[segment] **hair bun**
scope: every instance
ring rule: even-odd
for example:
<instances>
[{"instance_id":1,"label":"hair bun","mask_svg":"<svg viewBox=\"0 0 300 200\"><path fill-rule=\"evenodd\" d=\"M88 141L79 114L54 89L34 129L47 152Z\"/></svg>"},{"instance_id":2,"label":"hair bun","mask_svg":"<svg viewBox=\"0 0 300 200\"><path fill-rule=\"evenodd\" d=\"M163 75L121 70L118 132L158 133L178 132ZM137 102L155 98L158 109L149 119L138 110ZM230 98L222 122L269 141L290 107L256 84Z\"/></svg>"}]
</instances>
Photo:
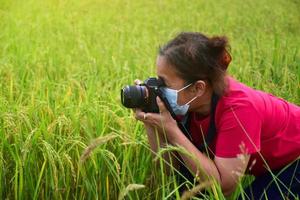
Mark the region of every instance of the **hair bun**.
<instances>
[{"instance_id":1,"label":"hair bun","mask_svg":"<svg viewBox=\"0 0 300 200\"><path fill-rule=\"evenodd\" d=\"M231 56L227 50L228 45L228 41L227 37L223 36L214 36L216 37L211 37L208 44L210 49L210 52L217 58L218 62L218 63L223 70L226 70L228 66L231 61Z\"/></svg>"},{"instance_id":2,"label":"hair bun","mask_svg":"<svg viewBox=\"0 0 300 200\"><path fill-rule=\"evenodd\" d=\"M209 40L209 46L213 52L219 53L225 50L228 44L228 41L227 37L223 36L214 36L216 37L211 37Z\"/></svg>"}]
</instances>

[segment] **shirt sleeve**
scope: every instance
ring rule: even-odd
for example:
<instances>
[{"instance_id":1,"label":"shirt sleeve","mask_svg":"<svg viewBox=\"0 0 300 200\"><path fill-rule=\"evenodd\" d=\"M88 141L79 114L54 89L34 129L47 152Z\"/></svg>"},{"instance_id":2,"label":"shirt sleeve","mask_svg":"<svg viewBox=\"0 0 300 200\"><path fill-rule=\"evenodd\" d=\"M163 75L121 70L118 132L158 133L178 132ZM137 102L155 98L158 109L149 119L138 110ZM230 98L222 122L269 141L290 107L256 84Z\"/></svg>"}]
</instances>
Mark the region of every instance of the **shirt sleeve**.
<instances>
[{"instance_id":1,"label":"shirt sleeve","mask_svg":"<svg viewBox=\"0 0 300 200\"><path fill-rule=\"evenodd\" d=\"M215 152L216 156L221 157L235 157L239 154L251 154L260 151L260 140L262 121L260 116L255 108L249 102L246 102L235 105L228 106L222 113L219 117L219 120L216 122L217 126L217 136L215 146Z\"/></svg>"}]
</instances>

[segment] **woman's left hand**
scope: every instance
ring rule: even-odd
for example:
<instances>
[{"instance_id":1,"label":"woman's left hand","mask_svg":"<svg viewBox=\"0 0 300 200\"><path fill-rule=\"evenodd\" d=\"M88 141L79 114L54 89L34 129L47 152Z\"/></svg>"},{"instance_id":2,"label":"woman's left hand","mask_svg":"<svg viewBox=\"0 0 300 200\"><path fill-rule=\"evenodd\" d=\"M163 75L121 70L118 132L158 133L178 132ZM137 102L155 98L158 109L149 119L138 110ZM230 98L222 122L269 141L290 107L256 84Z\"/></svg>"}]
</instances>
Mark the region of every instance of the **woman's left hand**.
<instances>
[{"instance_id":1,"label":"woman's left hand","mask_svg":"<svg viewBox=\"0 0 300 200\"><path fill-rule=\"evenodd\" d=\"M146 113L141 111L137 113L136 117L137 119L153 126L159 129L159 132L164 133L165 133L169 140L172 136L172 133L175 128L178 128L176 120L172 118L171 114L170 113L167 109L162 101L158 96L156 99L157 100L157 104L159 108L160 113Z\"/></svg>"}]
</instances>

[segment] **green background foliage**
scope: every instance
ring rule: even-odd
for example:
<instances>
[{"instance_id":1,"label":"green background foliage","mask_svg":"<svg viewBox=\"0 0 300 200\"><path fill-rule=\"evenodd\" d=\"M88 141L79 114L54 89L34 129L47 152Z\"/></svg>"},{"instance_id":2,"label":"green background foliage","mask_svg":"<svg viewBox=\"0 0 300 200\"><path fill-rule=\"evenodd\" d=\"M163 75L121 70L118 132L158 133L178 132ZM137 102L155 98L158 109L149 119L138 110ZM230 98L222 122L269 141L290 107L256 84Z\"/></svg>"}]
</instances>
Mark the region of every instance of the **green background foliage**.
<instances>
[{"instance_id":1,"label":"green background foliage","mask_svg":"<svg viewBox=\"0 0 300 200\"><path fill-rule=\"evenodd\" d=\"M300 104L300 3L296 0L276 0L214 1L194 0L184 1L108 0L73 0L17 1L0 0L0 197L14 199L117 199L130 183L144 184L144 189L134 190L123 195L130 199L160 199L165 198L176 189L173 178L164 176L162 170L153 165L143 126L134 120L131 112L120 105L120 90L124 85L132 84L135 78L143 79L155 75L155 63L158 47L182 31L197 31L212 35L226 35L230 41L233 60L229 68L229 74L248 85L274 94L297 104ZM79 158L87 147L98 143L102 136L117 136L96 147L83 163ZM219 189L216 185L217 191L213 193L214 197L223 198Z\"/></svg>"}]
</instances>

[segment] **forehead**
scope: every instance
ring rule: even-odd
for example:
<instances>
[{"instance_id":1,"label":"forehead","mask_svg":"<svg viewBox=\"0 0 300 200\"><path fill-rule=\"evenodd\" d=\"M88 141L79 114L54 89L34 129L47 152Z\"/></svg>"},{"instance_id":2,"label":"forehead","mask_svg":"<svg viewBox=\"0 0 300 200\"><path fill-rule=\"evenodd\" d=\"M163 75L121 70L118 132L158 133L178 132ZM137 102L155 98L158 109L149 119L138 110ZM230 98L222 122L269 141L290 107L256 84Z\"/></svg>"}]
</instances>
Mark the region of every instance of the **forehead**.
<instances>
[{"instance_id":1,"label":"forehead","mask_svg":"<svg viewBox=\"0 0 300 200\"><path fill-rule=\"evenodd\" d=\"M156 61L156 65L157 75L158 77L163 79L167 85L172 86L181 86L183 83L184 85L184 80L179 77L176 72L174 66L170 65L165 58L166 57L160 56L158 56Z\"/></svg>"}]
</instances>

